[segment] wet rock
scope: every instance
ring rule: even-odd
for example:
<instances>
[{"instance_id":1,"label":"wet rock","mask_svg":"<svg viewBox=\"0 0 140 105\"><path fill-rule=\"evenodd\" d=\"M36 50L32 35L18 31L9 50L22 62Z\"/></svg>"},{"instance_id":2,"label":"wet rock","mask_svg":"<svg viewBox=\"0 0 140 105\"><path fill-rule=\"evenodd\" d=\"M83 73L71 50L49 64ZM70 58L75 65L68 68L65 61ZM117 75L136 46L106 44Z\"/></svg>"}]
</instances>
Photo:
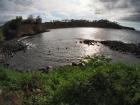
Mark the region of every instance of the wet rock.
<instances>
[{"instance_id":1,"label":"wet rock","mask_svg":"<svg viewBox=\"0 0 140 105\"><path fill-rule=\"evenodd\" d=\"M83 63L79 63L78 66L80 67L84 67L87 66Z\"/></svg>"},{"instance_id":2,"label":"wet rock","mask_svg":"<svg viewBox=\"0 0 140 105\"><path fill-rule=\"evenodd\" d=\"M74 62L73 61L72 66L78 66L78 64Z\"/></svg>"},{"instance_id":3,"label":"wet rock","mask_svg":"<svg viewBox=\"0 0 140 105\"><path fill-rule=\"evenodd\" d=\"M68 61L70 61L70 59L65 59Z\"/></svg>"},{"instance_id":4,"label":"wet rock","mask_svg":"<svg viewBox=\"0 0 140 105\"><path fill-rule=\"evenodd\" d=\"M52 66L48 66L50 70L51 69L54 68Z\"/></svg>"},{"instance_id":5,"label":"wet rock","mask_svg":"<svg viewBox=\"0 0 140 105\"><path fill-rule=\"evenodd\" d=\"M50 49L49 52L48 50L49 54L51 53Z\"/></svg>"},{"instance_id":6,"label":"wet rock","mask_svg":"<svg viewBox=\"0 0 140 105\"><path fill-rule=\"evenodd\" d=\"M92 41L90 40L84 40L83 43L85 44L92 45Z\"/></svg>"},{"instance_id":7,"label":"wet rock","mask_svg":"<svg viewBox=\"0 0 140 105\"><path fill-rule=\"evenodd\" d=\"M48 73L52 68L52 66L47 66L47 67L39 69L39 71L46 73Z\"/></svg>"},{"instance_id":8,"label":"wet rock","mask_svg":"<svg viewBox=\"0 0 140 105\"><path fill-rule=\"evenodd\" d=\"M83 41L79 41L79 43L83 43Z\"/></svg>"}]
</instances>

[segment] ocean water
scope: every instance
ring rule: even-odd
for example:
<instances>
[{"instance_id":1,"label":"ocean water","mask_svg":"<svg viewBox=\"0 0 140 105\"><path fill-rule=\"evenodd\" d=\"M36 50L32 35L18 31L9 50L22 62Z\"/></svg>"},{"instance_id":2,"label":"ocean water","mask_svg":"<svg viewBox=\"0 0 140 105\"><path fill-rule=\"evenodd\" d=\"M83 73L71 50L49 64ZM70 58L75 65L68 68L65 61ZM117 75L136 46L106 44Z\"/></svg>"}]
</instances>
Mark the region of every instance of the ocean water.
<instances>
[{"instance_id":1,"label":"ocean water","mask_svg":"<svg viewBox=\"0 0 140 105\"><path fill-rule=\"evenodd\" d=\"M119 22L121 25L135 28L137 31L140 31L140 21L119 21Z\"/></svg>"},{"instance_id":2,"label":"ocean water","mask_svg":"<svg viewBox=\"0 0 140 105\"><path fill-rule=\"evenodd\" d=\"M23 43L28 43L33 46L26 51L26 52L21 51L19 52L11 58L7 58L7 63L10 64L10 67L15 68L19 70L35 70L46 67L47 66L61 66L65 65L70 64L73 62L78 62L82 59L88 55L90 56L99 55L104 55L108 57L110 57L115 61L123 61L129 63L140 63L140 59L139 59L134 56L130 54L117 52L118 51L113 51L107 47L103 45L99 44L98 45L90 46L83 44L79 43L79 39L101 40L113 40L120 41L128 43L140 43L140 31L124 30L113 29L95 28L66 28L64 29L53 29L49 31L51 32L47 32L22 40L25 42Z\"/></svg>"}]
</instances>

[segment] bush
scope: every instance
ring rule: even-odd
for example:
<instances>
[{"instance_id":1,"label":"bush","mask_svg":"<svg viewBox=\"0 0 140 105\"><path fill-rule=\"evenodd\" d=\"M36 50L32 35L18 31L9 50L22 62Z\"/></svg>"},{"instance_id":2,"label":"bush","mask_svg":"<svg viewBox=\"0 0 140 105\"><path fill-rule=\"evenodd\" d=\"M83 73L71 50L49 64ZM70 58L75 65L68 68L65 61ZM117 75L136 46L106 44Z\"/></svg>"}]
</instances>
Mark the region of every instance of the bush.
<instances>
[{"instance_id":1,"label":"bush","mask_svg":"<svg viewBox=\"0 0 140 105\"><path fill-rule=\"evenodd\" d=\"M115 64L113 64L109 62L111 60L104 58L106 57L95 57L95 59L91 59L87 57L88 61L83 61L87 64L82 68L78 66L67 66L55 68L50 72L46 74L39 72L20 73L12 70L4 70L5 72L1 75L5 75L6 76L1 76L4 80L0 81L1 89L5 88L5 90L16 91L20 91L24 94L22 95L23 99L22 101L23 105L138 105L140 102L140 66L136 65L132 66L133 65L126 65L121 63ZM5 77L9 79L7 79L3 78Z\"/></svg>"},{"instance_id":2,"label":"bush","mask_svg":"<svg viewBox=\"0 0 140 105\"><path fill-rule=\"evenodd\" d=\"M103 68L106 70L103 70L99 68L97 69L96 73L86 79L87 80L81 81L75 80L74 82L70 82L70 83L71 84L67 85L53 97L52 102L50 105L52 104L57 105L61 105L62 103L67 105L138 105L138 104L140 101L140 77L140 68L138 69L133 67L129 67L124 65L116 64L117 65L112 65Z\"/></svg>"}]
</instances>

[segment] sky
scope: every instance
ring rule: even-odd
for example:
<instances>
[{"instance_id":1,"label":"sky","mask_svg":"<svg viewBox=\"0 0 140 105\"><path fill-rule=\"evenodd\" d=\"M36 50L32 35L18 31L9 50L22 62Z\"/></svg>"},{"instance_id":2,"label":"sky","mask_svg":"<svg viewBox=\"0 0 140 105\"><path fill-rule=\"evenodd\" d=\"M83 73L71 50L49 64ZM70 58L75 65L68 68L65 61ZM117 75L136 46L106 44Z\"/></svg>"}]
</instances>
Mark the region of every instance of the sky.
<instances>
[{"instance_id":1,"label":"sky","mask_svg":"<svg viewBox=\"0 0 140 105\"><path fill-rule=\"evenodd\" d=\"M44 21L56 20L71 19L85 19L92 20L103 19L107 19L115 21L121 20L128 21L139 21L140 23L140 0L0 0L0 23L2 23L14 18L17 16L22 16L25 18L26 18L30 15L36 16L39 15L43 18Z\"/></svg>"}]
</instances>

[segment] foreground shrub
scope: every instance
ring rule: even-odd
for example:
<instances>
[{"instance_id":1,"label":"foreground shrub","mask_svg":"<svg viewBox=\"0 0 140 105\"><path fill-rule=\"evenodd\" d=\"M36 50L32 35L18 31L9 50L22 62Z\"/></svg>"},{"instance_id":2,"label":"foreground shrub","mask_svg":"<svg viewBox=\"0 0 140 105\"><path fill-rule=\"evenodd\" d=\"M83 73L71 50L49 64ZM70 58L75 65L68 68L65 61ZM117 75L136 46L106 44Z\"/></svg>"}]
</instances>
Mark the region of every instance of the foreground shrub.
<instances>
[{"instance_id":1,"label":"foreground shrub","mask_svg":"<svg viewBox=\"0 0 140 105\"><path fill-rule=\"evenodd\" d=\"M99 71L85 81L75 83L71 82L71 86L67 86L56 95L53 100L52 103L59 105L63 104L62 103L70 105L138 105L140 102L140 71L130 67L131 68L125 67L128 69L124 69L122 65L115 65L117 66L121 66L123 69L119 69L119 71L117 67L110 67L109 71L100 71L100 69L98 69Z\"/></svg>"},{"instance_id":2,"label":"foreground shrub","mask_svg":"<svg viewBox=\"0 0 140 105\"><path fill-rule=\"evenodd\" d=\"M86 64L85 67L73 66L67 66L55 68L47 74L39 72L20 73L12 70L8 70L3 68L0 69L1 73L0 78L2 79L0 82L0 89L2 90L2 94L12 94L12 93L17 95L20 97L15 98L11 98L15 100L14 101L12 100L8 102L13 102L12 105L67 105L139 105L140 101L140 66L136 65L126 65L121 63L115 64L109 63L110 59L106 59L105 57L95 57L94 59L87 57L88 60L85 60L84 63ZM0 94L0 101L5 99L8 101L9 99L3 95ZM15 95L10 95L11 97L15 97ZM20 103L16 104L16 102Z\"/></svg>"}]
</instances>

